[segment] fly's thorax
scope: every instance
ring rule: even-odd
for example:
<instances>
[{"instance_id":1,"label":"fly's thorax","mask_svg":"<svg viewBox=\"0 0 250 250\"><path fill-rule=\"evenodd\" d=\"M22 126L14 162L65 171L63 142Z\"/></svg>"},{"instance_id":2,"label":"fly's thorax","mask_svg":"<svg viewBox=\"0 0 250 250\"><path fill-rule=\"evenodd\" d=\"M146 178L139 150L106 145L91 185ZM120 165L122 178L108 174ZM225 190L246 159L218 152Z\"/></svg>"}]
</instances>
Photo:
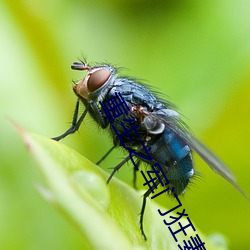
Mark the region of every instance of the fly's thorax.
<instances>
[{"instance_id":1,"label":"fly's thorax","mask_svg":"<svg viewBox=\"0 0 250 250\"><path fill-rule=\"evenodd\" d=\"M107 91L106 89L114 82L117 76L114 68L108 65L104 65L102 66L90 67L84 66L86 67L81 70L88 70L87 74L86 75L83 79L76 83L73 89L75 93L80 99L91 100L98 100L96 101L102 100L105 95Z\"/></svg>"}]
</instances>

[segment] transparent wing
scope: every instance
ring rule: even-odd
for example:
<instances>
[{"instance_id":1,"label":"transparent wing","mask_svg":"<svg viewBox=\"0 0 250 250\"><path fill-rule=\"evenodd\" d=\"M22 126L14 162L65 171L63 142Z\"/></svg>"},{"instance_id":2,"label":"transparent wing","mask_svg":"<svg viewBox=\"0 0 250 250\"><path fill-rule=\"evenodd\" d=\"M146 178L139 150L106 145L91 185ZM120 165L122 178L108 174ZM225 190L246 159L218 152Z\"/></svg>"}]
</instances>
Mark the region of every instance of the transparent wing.
<instances>
[{"instance_id":1,"label":"transparent wing","mask_svg":"<svg viewBox=\"0 0 250 250\"><path fill-rule=\"evenodd\" d=\"M212 169L213 170L220 175L230 183L243 195L248 199L247 195L243 192L243 191L236 183L236 178L226 165L209 149L201 142L190 133L186 127L182 122L178 116L174 115L168 115L169 111L167 111L167 115L162 112L158 113L151 113L150 116L155 120L156 120L172 130L194 150Z\"/></svg>"},{"instance_id":2,"label":"transparent wing","mask_svg":"<svg viewBox=\"0 0 250 250\"><path fill-rule=\"evenodd\" d=\"M180 129L179 131L178 129L174 131L179 134L182 139L186 141L187 144L199 155L213 170L224 178L230 183L241 193L247 198L248 198L241 188L237 185L235 176L233 174L225 164L225 163L220 160L216 155L201 142L196 138L192 135L187 133L184 135L182 131L180 134Z\"/></svg>"}]
</instances>

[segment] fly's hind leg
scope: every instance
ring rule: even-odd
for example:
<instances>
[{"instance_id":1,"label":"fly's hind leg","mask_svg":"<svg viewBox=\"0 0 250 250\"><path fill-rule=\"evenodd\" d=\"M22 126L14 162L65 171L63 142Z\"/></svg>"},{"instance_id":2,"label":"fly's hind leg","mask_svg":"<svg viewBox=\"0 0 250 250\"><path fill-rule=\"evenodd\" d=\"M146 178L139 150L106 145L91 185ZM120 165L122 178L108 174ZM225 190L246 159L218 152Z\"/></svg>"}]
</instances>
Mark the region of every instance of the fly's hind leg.
<instances>
[{"instance_id":1,"label":"fly's hind leg","mask_svg":"<svg viewBox=\"0 0 250 250\"><path fill-rule=\"evenodd\" d=\"M134 167L133 174L133 186L136 190L137 189L136 185L137 175L136 175L138 170L135 168ZM141 160L137 159L136 164L137 167L139 168L141 164Z\"/></svg>"},{"instance_id":2,"label":"fly's hind leg","mask_svg":"<svg viewBox=\"0 0 250 250\"><path fill-rule=\"evenodd\" d=\"M146 206L146 200L155 188L159 185L159 181L158 180L156 182L155 181L156 187L154 185L143 194L143 199L142 206L140 214L140 229L145 241L147 240L147 239L146 235L144 231L143 222L144 214Z\"/></svg>"},{"instance_id":3,"label":"fly's hind leg","mask_svg":"<svg viewBox=\"0 0 250 250\"><path fill-rule=\"evenodd\" d=\"M146 234L145 234L143 226L143 221L146 205L146 200L151 193L152 193L151 190L152 189L149 189L144 193L143 197L143 201L141 210L140 215L140 229L145 241L147 240Z\"/></svg>"}]
</instances>

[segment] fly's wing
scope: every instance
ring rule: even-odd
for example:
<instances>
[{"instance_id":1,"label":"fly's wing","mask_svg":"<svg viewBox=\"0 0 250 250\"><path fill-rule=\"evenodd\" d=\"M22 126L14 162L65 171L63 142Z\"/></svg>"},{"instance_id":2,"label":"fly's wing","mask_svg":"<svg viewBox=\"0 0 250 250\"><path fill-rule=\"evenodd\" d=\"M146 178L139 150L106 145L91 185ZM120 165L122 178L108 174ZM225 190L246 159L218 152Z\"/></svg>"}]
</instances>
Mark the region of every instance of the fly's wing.
<instances>
[{"instance_id":1,"label":"fly's wing","mask_svg":"<svg viewBox=\"0 0 250 250\"><path fill-rule=\"evenodd\" d=\"M151 113L155 120L158 120L158 122L162 123L173 131L183 140L210 166L213 170L224 178L236 188L243 195L248 199L246 195L242 190L236 183L236 179L234 175L222 161L209 149L201 142L192 135L181 121L179 117L179 116L170 114L170 111L166 110L165 114L163 114L165 110L161 111L157 114L157 112ZM175 111L173 111L174 113L175 114Z\"/></svg>"},{"instance_id":2,"label":"fly's wing","mask_svg":"<svg viewBox=\"0 0 250 250\"><path fill-rule=\"evenodd\" d=\"M224 178L230 183L243 195L248 199L248 198L241 188L237 185L235 176L233 174L225 164L209 149L201 142L196 138L190 134L185 134L185 136L182 132L181 138L185 140L190 147L210 166L213 170ZM180 131L177 130L176 133L180 134Z\"/></svg>"}]
</instances>

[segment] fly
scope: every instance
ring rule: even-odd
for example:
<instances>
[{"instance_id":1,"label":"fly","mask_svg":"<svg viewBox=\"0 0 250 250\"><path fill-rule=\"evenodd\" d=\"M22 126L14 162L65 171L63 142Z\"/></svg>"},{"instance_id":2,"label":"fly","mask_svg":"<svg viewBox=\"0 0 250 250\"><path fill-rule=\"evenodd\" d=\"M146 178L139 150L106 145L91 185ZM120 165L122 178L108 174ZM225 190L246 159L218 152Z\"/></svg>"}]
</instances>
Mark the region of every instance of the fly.
<instances>
[{"instance_id":1,"label":"fly","mask_svg":"<svg viewBox=\"0 0 250 250\"><path fill-rule=\"evenodd\" d=\"M78 70L87 71L87 75L73 86L73 90L78 98L76 104L71 127L63 134L52 139L58 141L78 130L87 113L89 113L94 120L102 129L106 129L111 133L113 140L113 146L98 163L100 163L116 147L122 146L117 135L112 128L110 123L100 103L115 97L118 92L121 95L127 106L129 111L116 119L112 125L115 130L121 133L122 129L121 124L123 120L134 121L133 126L137 128L137 132L140 136L140 141L134 132L130 134L131 140L124 138L124 144L127 150L136 150L137 155L134 155L137 161L136 165L139 166L142 162L150 167L150 163L145 157L145 152L140 143L141 139L145 146L150 149L150 155L154 163L160 163L163 171L169 181L169 186L175 188L175 193L179 195L183 194L195 173L192 152L196 152L211 168L229 182L240 192L246 197L244 193L236 183L236 179L232 173L222 161L202 143L191 134L181 119L180 114L175 110L175 106L171 103L158 97L155 93L149 90L147 86L128 77L119 77L115 68L107 64L91 66L84 62L74 62L71 67L74 70ZM140 228L145 240L146 236L143 229L143 217L146 205L146 198L153 192L150 188L143 196L143 201L140 216ZM111 180L113 176L130 158L128 155L123 161L114 168L107 182ZM84 111L78 118L80 101L85 107ZM135 171L134 172L134 181L135 179Z\"/></svg>"}]
</instances>

